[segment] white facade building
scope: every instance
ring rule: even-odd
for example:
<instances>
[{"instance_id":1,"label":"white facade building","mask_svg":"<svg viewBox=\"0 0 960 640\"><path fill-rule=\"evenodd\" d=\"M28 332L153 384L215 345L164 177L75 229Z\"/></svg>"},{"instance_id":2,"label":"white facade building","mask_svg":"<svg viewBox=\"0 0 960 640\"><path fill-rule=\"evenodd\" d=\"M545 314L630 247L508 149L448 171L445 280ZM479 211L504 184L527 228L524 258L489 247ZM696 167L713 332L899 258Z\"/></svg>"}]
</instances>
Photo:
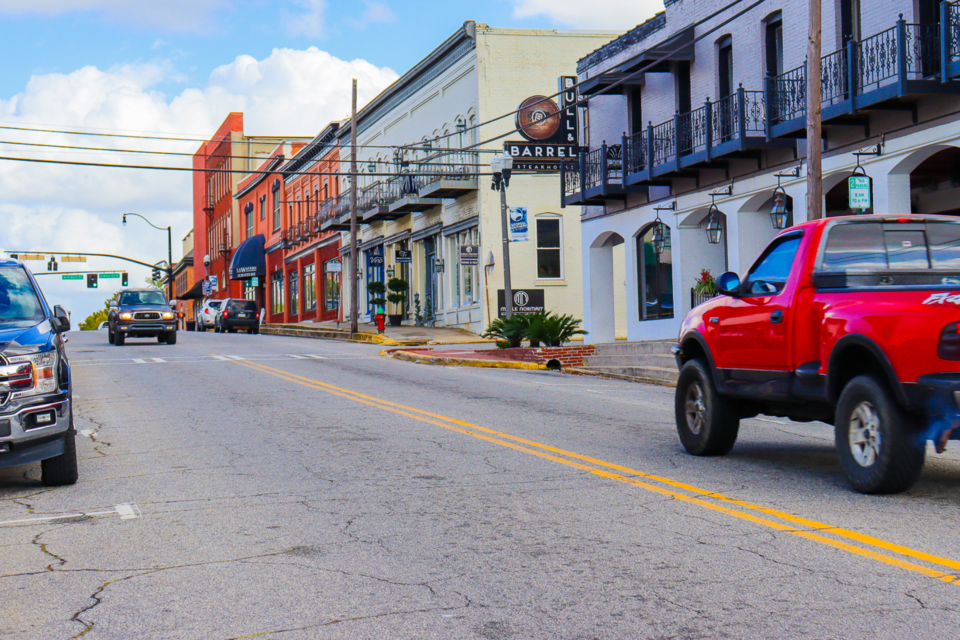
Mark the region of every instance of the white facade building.
<instances>
[{"instance_id":1,"label":"white facade building","mask_svg":"<svg viewBox=\"0 0 960 640\"><path fill-rule=\"evenodd\" d=\"M682 318L696 301L691 289L702 268L715 275L727 270L745 272L776 233L770 215L779 172L793 224L806 220L805 70L807 2L799 0L765 3L737 18L740 4L718 13L716 4L700 0L667 0L664 12L579 61L581 92L588 98L585 136L591 151L564 168L564 203L583 206L584 323L592 342L675 338ZM847 181L858 161L873 181L873 213L960 213L960 8L950 3L887 1L861 5L855 0L824 0L822 78L824 216L849 215ZM657 215L666 225L666 250L657 255L650 238ZM721 242L710 245L706 231L712 200L722 229ZM879 155L853 155L858 151L879 151Z\"/></svg>"},{"instance_id":2,"label":"white facade building","mask_svg":"<svg viewBox=\"0 0 960 640\"><path fill-rule=\"evenodd\" d=\"M511 113L529 96L557 94L559 76L574 76L578 58L616 37L615 33L572 31L498 29L468 21L465 25L358 113L359 217L362 224L359 232L360 316L368 318L373 310L365 285L372 281L387 282L392 274L410 282L410 298L402 311L391 304L386 311L413 322L418 298L422 321L481 332L498 313L498 290L503 288L500 194L491 190L490 163L494 152L502 152L504 140L519 139ZM509 206L527 207L530 225L529 241L511 243L512 289L542 290L546 309L582 317L579 210L562 208L554 174L513 176L507 194ZM345 265L349 263L349 180L342 182L339 205L325 216L324 228L341 229ZM350 122L338 131L343 167L350 161ZM479 244L479 265L460 265L460 247ZM481 142L479 151L457 151ZM400 155L393 151L397 146L413 147ZM349 310L348 291L342 304Z\"/></svg>"}]
</instances>

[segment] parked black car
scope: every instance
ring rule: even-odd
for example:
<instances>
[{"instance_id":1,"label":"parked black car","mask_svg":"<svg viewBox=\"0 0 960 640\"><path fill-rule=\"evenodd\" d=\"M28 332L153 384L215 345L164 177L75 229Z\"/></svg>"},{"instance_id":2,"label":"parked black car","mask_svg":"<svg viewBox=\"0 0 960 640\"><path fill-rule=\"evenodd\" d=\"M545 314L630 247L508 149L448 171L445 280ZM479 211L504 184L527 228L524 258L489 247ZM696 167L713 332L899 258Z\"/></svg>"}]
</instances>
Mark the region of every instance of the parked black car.
<instances>
[{"instance_id":1,"label":"parked black car","mask_svg":"<svg viewBox=\"0 0 960 640\"><path fill-rule=\"evenodd\" d=\"M255 301L243 299L226 299L220 306L215 322L215 332L220 333L227 332L234 333L239 329L246 329L248 333L259 334L259 312Z\"/></svg>"},{"instance_id":2,"label":"parked black car","mask_svg":"<svg viewBox=\"0 0 960 640\"><path fill-rule=\"evenodd\" d=\"M160 290L149 288L143 289L128 289L120 291L116 301L111 301L109 305L108 322L108 339L110 343L120 347L124 344L126 337L156 337L158 342L173 345L177 340L177 324L176 313Z\"/></svg>"},{"instance_id":3,"label":"parked black car","mask_svg":"<svg viewBox=\"0 0 960 640\"><path fill-rule=\"evenodd\" d=\"M48 486L74 484L78 479L78 470L72 407L72 392L70 367L65 348L65 333L71 329L69 315L62 306L49 307L35 279L26 266L16 260L0 260L0 469L41 461L41 482Z\"/></svg>"}]
</instances>

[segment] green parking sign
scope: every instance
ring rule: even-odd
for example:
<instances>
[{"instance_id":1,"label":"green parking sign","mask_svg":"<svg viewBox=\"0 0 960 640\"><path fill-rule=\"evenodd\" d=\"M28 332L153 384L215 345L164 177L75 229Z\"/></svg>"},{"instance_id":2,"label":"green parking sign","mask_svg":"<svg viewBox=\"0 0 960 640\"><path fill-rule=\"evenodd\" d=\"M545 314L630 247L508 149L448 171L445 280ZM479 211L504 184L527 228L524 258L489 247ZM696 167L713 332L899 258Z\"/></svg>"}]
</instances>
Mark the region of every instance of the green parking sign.
<instances>
[{"instance_id":1,"label":"green parking sign","mask_svg":"<svg viewBox=\"0 0 960 640\"><path fill-rule=\"evenodd\" d=\"M872 205L872 180L869 176L863 175L853 175L848 178L848 198L849 208L853 210L868 210Z\"/></svg>"}]
</instances>

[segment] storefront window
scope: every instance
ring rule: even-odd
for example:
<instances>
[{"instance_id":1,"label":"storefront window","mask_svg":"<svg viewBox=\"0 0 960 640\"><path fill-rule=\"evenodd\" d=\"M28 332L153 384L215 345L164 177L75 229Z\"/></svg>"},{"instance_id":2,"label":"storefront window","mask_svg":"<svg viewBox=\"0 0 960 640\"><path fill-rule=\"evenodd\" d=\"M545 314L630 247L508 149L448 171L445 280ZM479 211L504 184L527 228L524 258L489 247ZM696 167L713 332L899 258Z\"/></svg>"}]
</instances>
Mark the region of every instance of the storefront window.
<instances>
[{"instance_id":1,"label":"storefront window","mask_svg":"<svg viewBox=\"0 0 960 640\"><path fill-rule=\"evenodd\" d=\"M281 221L281 202L279 189L273 192L273 231L280 231Z\"/></svg>"},{"instance_id":2,"label":"storefront window","mask_svg":"<svg viewBox=\"0 0 960 640\"><path fill-rule=\"evenodd\" d=\"M317 303L316 289L315 268L315 264L305 265L303 270L304 304L305 311L312 311L316 309Z\"/></svg>"},{"instance_id":3,"label":"storefront window","mask_svg":"<svg viewBox=\"0 0 960 640\"><path fill-rule=\"evenodd\" d=\"M653 242L654 225L650 225L637 239L638 275L641 320L672 318L674 304L673 295L671 238L669 226L663 225L664 237L664 249L659 255L655 252Z\"/></svg>"},{"instance_id":4,"label":"storefront window","mask_svg":"<svg viewBox=\"0 0 960 640\"><path fill-rule=\"evenodd\" d=\"M337 260L332 260L325 263L324 305L326 311L334 311L339 309L340 289L340 272L331 270L331 267L335 262L337 266L332 268L339 268L340 262Z\"/></svg>"},{"instance_id":5,"label":"storefront window","mask_svg":"<svg viewBox=\"0 0 960 640\"><path fill-rule=\"evenodd\" d=\"M299 312L299 275L297 271L291 271L289 274L289 313L296 316Z\"/></svg>"},{"instance_id":6,"label":"storefront window","mask_svg":"<svg viewBox=\"0 0 960 640\"><path fill-rule=\"evenodd\" d=\"M537 277L541 279L562 279L561 219L552 218L540 218L536 219L537 241Z\"/></svg>"},{"instance_id":7,"label":"storefront window","mask_svg":"<svg viewBox=\"0 0 960 640\"><path fill-rule=\"evenodd\" d=\"M283 274L282 271L273 274L272 287L272 314L281 314L284 310L284 285Z\"/></svg>"}]
</instances>

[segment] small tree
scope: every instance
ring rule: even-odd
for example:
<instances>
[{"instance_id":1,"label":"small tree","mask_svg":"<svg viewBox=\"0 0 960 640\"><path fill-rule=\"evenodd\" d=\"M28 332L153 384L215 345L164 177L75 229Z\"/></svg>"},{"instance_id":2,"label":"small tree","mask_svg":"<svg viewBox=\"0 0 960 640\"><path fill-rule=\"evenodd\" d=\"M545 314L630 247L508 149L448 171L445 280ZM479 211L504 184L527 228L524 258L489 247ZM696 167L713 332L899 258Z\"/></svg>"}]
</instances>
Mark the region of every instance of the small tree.
<instances>
[{"instance_id":1,"label":"small tree","mask_svg":"<svg viewBox=\"0 0 960 640\"><path fill-rule=\"evenodd\" d=\"M560 315L554 313L547 315L539 316L536 322L531 323L528 328L527 336L532 342L543 343L549 346L558 347L569 341L576 335L586 335L586 331L580 328L581 321L568 314Z\"/></svg>"},{"instance_id":2,"label":"small tree","mask_svg":"<svg viewBox=\"0 0 960 640\"><path fill-rule=\"evenodd\" d=\"M372 281L367 283L367 289L368 295L371 295L368 301L371 305L380 306L386 303L386 300L383 296L386 290L386 287L383 282L377 281Z\"/></svg>"},{"instance_id":3,"label":"small tree","mask_svg":"<svg viewBox=\"0 0 960 640\"><path fill-rule=\"evenodd\" d=\"M516 348L521 346L522 341L526 336L529 325L529 317L523 314L515 314L508 318L498 318L493 320L482 336L486 338L495 338L497 341L497 346L501 348Z\"/></svg>"},{"instance_id":4,"label":"small tree","mask_svg":"<svg viewBox=\"0 0 960 640\"><path fill-rule=\"evenodd\" d=\"M404 280L400 278L392 278L387 282L387 287L390 292L387 296L387 300L398 307L401 313L405 307L407 298L407 292L409 289L409 284Z\"/></svg>"}]
</instances>

